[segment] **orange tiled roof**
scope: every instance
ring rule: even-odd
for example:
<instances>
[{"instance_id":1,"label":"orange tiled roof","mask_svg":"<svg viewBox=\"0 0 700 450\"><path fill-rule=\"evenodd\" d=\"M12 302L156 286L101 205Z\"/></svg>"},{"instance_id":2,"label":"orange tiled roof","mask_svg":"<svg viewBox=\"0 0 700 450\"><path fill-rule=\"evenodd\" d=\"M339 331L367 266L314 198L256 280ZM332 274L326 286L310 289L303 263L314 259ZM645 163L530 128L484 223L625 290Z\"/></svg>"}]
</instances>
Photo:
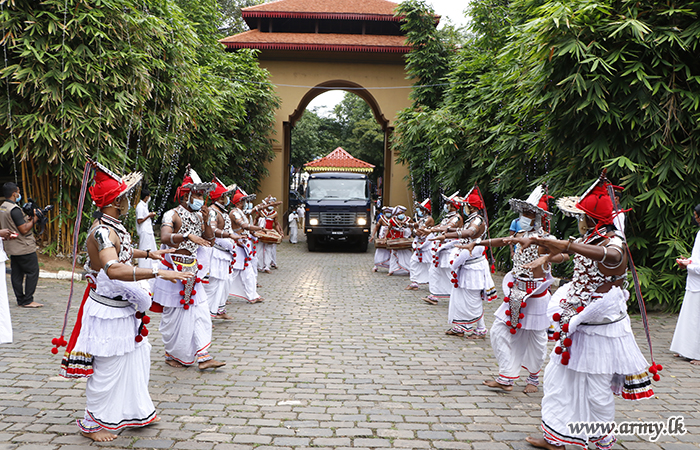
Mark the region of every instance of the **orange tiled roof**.
<instances>
[{"instance_id":1,"label":"orange tiled roof","mask_svg":"<svg viewBox=\"0 0 700 450\"><path fill-rule=\"evenodd\" d=\"M307 170L312 172L317 171L332 171L337 170L346 171L349 169L356 171L370 172L375 166L371 164L356 158L340 147L338 147L331 153L324 157L308 163L304 165Z\"/></svg>"},{"instance_id":2,"label":"orange tiled roof","mask_svg":"<svg viewBox=\"0 0 700 450\"><path fill-rule=\"evenodd\" d=\"M300 33L279 33L261 32L255 29L219 40L230 49L249 48L264 50L295 50L328 51L369 52L390 53L406 53L410 52L410 47L405 44L405 36L344 34Z\"/></svg>"},{"instance_id":3,"label":"orange tiled roof","mask_svg":"<svg viewBox=\"0 0 700 450\"><path fill-rule=\"evenodd\" d=\"M394 11L398 4L387 0L281 0L273 2L242 8L242 18L271 17L342 19L371 20L387 20L396 21L400 20L394 17Z\"/></svg>"}]
</instances>

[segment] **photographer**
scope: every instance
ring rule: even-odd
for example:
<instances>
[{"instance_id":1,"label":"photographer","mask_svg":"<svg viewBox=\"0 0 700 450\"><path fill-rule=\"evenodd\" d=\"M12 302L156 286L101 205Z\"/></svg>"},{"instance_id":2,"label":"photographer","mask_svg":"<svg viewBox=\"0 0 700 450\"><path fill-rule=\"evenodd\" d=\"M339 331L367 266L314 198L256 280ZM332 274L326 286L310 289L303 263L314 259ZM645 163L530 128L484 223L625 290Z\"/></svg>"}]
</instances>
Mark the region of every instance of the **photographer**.
<instances>
[{"instance_id":1,"label":"photographer","mask_svg":"<svg viewBox=\"0 0 700 450\"><path fill-rule=\"evenodd\" d=\"M19 203L22 197L18 186L12 182L8 182L3 185L3 193L5 200L0 207L0 228L6 228L17 234L17 238L6 242L6 251L10 258L12 274L11 281L18 305L27 308L38 308L44 305L34 301L33 297L39 277L39 269L35 238L32 229L39 219L36 213L30 217L26 217Z\"/></svg>"}]
</instances>

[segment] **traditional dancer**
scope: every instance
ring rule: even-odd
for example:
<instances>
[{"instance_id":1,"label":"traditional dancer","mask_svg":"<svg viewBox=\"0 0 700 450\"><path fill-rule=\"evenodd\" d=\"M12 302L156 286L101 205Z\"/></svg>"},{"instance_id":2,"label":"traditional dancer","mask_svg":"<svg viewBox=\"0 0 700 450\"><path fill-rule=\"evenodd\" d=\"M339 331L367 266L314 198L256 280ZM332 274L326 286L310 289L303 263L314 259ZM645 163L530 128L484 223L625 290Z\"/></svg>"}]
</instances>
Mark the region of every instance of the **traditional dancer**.
<instances>
[{"instance_id":1,"label":"traditional dancer","mask_svg":"<svg viewBox=\"0 0 700 450\"><path fill-rule=\"evenodd\" d=\"M518 213L521 230L511 237L482 240L479 245L490 247L501 247L518 243L517 249L513 256L513 268L503 279L504 302L495 313L495 319L491 329L491 343L499 368L499 376L494 380L483 381L486 386L511 391L515 382L519 378L521 367L526 369L529 373L524 393L538 392L539 374L546 357L548 336L547 331L551 322L546 310L550 299L549 287L552 281L550 264L529 265L547 253L545 248L530 244L531 237L552 238L543 228L542 224L544 216L549 215L547 203L549 197L542 186L538 186L526 200L510 199L509 203L512 209ZM470 243L465 248L470 249L476 243Z\"/></svg>"},{"instance_id":2,"label":"traditional dancer","mask_svg":"<svg viewBox=\"0 0 700 450\"><path fill-rule=\"evenodd\" d=\"M386 206L382 208L382 213L377 220L370 237L369 242L375 241L375 250L373 272L377 272L379 268L385 268L389 269L389 265L391 253L385 246L385 241L389 228L389 221L391 218L393 208ZM380 247L376 240L384 240L384 247Z\"/></svg>"},{"instance_id":3,"label":"traditional dancer","mask_svg":"<svg viewBox=\"0 0 700 450\"><path fill-rule=\"evenodd\" d=\"M160 250L146 251L132 249L130 235L118 218L127 213L129 206L128 197L141 180L141 173L132 174L122 179L98 163L91 163L96 170L94 186L89 189L93 201L100 210L88 234L87 243L88 258L85 267L89 282L62 362L60 374L67 378L89 377L86 384L86 406L84 418L77 421L81 434L95 441L111 441L117 436L110 432L127 427L141 427L159 420L148 391L151 346L147 339L148 331L145 326L150 320L145 314L151 303L149 293L135 281L156 278L167 283L191 279L192 274L166 270L139 268L132 266L132 257L160 260L167 251Z\"/></svg>"},{"instance_id":4,"label":"traditional dancer","mask_svg":"<svg viewBox=\"0 0 700 450\"><path fill-rule=\"evenodd\" d=\"M242 237L234 233L229 215L226 209L230 202L229 194L237 189L235 185L227 187L215 176L212 182L217 186L210 195L213 202L210 212L210 225L216 238L213 246L209 269L209 283L204 285L208 300L210 314L213 319L233 320L233 318L226 313L226 304L230 290L233 269L232 265L235 261L235 250L236 244L235 240Z\"/></svg>"},{"instance_id":5,"label":"traditional dancer","mask_svg":"<svg viewBox=\"0 0 700 450\"><path fill-rule=\"evenodd\" d=\"M211 344L212 324L206 292L202 284L202 278L208 273L211 254L210 248L214 239L214 233L210 225L210 210L204 203L205 194L214 190L214 183L203 183L195 171L188 164L182 184L177 190L175 198L179 206L166 212L161 226L161 244L177 250L172 254L167 254L161 264L163 268L172 268L197 274L182 286L174 285L159 279L155 282L153 302L159 304L163 314L160 327L165 349L165 363L173 367L184 367L198 363L199 370L222 367L225 363L214 360L208 351Z\"/></svg>"},{"instance_id":6,"label":"traditional dancer","mask_svg":"<svg viewBox=\"0 0 700 450\"><path fill-rule=\"evenodd\" d=\"M3 272L0 281L0 344L7 343L12 343L13 339L13 332L9 307L9 299L7 293L6 280L4 275L5 271L5 261L9 260L4 250L2 240L16 239L18 235L13 233L10 229L0 229L0 268Z\"/></svg>"},{"instance_id":7,"label":"traditional dancer","mask_svg":"<svg viewBox=\"0 0 700 450\"><path fill-rule=\"evenodd\" d=\"M478 190L475 186L463 201L463 212L466 218L464 228L453 232L447 232L438 238L458 239L446 245L444 252L448 254L453 286L450 292L450 297L448 313L448 323L452 326L444 334L461 337L465 336L470 339L484 339L488 331L485 325L483 301L490 301L496 298L495 284L492 279L488 261L484 255L484 247L479 245L488 228L481 212L485 207ZM469 250L463 250L464 245L474 243ZM456 244L454 249L449 250L449 244Z\"/></svg>"},{"instance_id":8,"label":"traditional dancer","mask_svg":"<svg viewBox=\"0 0 700 450\"><path fill-rule=\"evenodd\" d=\"M421 284L427 284L429 281L429 270L431 261L430 257L430 249L432 242L427 240L427 237L430 233L428 229L434 225L434 220L430 214L431 210L430 199L428 198L421 203L415 202L415 211L416 215L414 229L414 240L412 245L413 251L410 261L410 277L411 283L404 289L409 290L418 290Z\"/></svg>"},{"instance_id":9,"label":"traditional dancer","mask_svg":"<svg viewBox=\"0 0 700 450\"><path fill-rule=\"evenodd\" d=\"M256 246L251 233L262 230L263 229L249 222L249 216L243 208L252 209L250 200L255 198L255 194L249 195L239 187L233 196L232 202L234 206L229 214L234 232L242 237L238 241L233 269L230 292L233 296L244 299L252 304L265 301L257 292L257 275Z\"/></svg>"},{"instance_id":10,"label":"traditional dancer","mask_svg":"<svg viewBox=\"0 0 700 450\"><path fill-rule=\"evenodd\" d=\"M256 207L258 215L257 224L260 228L269 232L273 230L278 232L276 222L277 213L275 206L280 203L274 197L268 196L261 204ZM267 273L271 273L271 269L276 267L275 261L276 253L276 244L273 243L259 242L260 253L258 256L258 270Z\"/></svg>"},{"instance_id":11,"label":"traditional dancer","mask_svg":"<svg viewBox=\"0 0 700 450\"><path fill-rule=\"evenodd\" d=\"M565 214L577 217L583 237L578 239L560 240L532 236L531 241L546 248L548 255L532 264L547 262L558 263L567 259L566 253L574 255L574 270L572 281L561 287L553 296L551 304L558 311L552 317L561 330L554 334L558 344L552 353L544 377L544 396L542 400L542 428L545 434L540 438L527 437L527 442L539 448L560 449L567 443L585 449L590 441L599 449L610 449L616 440L613 434L590 435L584 430L576 433L566 425L572 423L609 423L615 420L615 394L629 400L637 400L653 396L650 379L646 372L647 364L636 343L627 313L628 292L624 287L626 276L627 252L625 238L613 225L613 204L608 192L608 181L601 176L580 198L572 197L557 199L557 205Z\"/></svg>"},{"instance_id":12,"label":"traditional dancer","mask_svg":"<svg viewBox=\"0 0 700 450\"><path fill-rule=\"evenodd\" d=\"M451 273L449 254L452 249L452 244L448 245L450 241L442 239L434 239L443 233L450 231L455 231L462 228L463 220L458 212L461 200L458 196L459 192L457 191L449 197L443 196L445 203L443 207L446 214L443 218L438 226L430 229L431 234L428 238L432 243L431 249L432 263L429 269L429 287L430 295L421 299L432 305L437 305L440 299L448 299L452 290Z\"/></svg>"},{"instance_id":13,"label":"traditional dancer","mask_svg":"<svg viewBox=\"0 0 700 450\"><path fill-rule=\"evenodd\" d=\"M387 245L389 245L389 241L393 239L405 239L410 237L412 232L412 227L410 223L410 219L405 215L406 207L398 204L392 211L392 217L389 222L389 230L387 236ZM405 249L390 249L389 275L408 275L410 270L410 261L412 250L407 248Z\"/></svg>"},{"instance_id":14,"label":"traditional dancer","mask_svg":"<svg viewBox=\"0 0 700 450\"><path fill-rule=\"evenodd\" d=\"M700 329L700 230L697 234L690 258L680 258L676 260L680 267L687 270L686 290L670 349L671 351L676 352L676 356L686 358L694 365L700 365L700 340L698 336ZM693 215L696 225L700 225L700 204L694 207Z\"/></svg>"}]
</instances>

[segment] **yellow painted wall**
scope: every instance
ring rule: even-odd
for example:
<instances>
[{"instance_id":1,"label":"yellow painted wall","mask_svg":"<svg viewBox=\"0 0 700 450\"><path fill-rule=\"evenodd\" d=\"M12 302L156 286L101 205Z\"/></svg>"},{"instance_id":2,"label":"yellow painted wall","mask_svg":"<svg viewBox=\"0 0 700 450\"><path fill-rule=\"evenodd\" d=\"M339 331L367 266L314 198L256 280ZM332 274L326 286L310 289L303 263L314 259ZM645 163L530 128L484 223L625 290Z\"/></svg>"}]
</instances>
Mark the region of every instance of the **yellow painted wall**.
<instances>
[{"instance_id":1,"label":"yellow painted wall","mask_svg":"<svg viewBox=\"0 0 700 450\"><path fill-rule=\"evenodd\" d=\"M283 125L300 106L302 99L311 89L304 87L292 87L279 85L313 86L333 80L344 80L358 84L368 90L377 102L383 116L388 122L388 126L393 128L397 113L410 105L409 95L411 89L370 89L378 87L410 86L411 82L406 77L402 60L391 54L384 59L390 63L383 63L377 54L372 56L377 62L351 62L339 60L339 54L333 55L334 59L326 61L271 59L266 59L264 52L260 58L260 65L271 73L270 81L277 86L276 91L281 100L280 108L276 113L276 120L274 142L275 159L266 166L271 174L262 181L260 197L272 195L280 199L286 199L285 164L283 141L284 134ZM412 198L409 183L405 179L408 175L408 168L396 162L396 155L392 153L392 162L390 186L389 192L384 192L384 204L410 206L409 202ZM309 59L315 57L310 54Z\"/></svg>"}]
</instances>

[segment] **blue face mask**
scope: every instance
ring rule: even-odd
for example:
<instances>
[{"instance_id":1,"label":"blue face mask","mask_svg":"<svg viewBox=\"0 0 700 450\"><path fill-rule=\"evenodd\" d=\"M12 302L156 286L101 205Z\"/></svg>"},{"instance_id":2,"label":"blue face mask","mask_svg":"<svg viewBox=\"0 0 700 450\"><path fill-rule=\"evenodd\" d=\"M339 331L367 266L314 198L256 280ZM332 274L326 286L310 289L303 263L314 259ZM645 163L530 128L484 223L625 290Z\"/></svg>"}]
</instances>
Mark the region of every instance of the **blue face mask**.
<instances>
[{"instance_id":1,"label":"blue face mask","mask_svg":"<svg viewBox=\"0 0 700 450\"><path fill-rule=\"evenodd\" d=\"M19 194L16 200L16 203L19 203L20 202L22 198L21 194Z\"/></svg>"},{"instance_id":2,"label":"blue face mask","mask_svg":"<svg viewBox=\"0 0 700 450\"><path fill-rule=\"evenodd\" d=\"M231 201L230 198L227 197L226 199L226 203L225 201L224 206L228 206L229 205Z\"/></svg>"},{"instance_id":3,"label":"blue face mask","mask_svg":"<svg viewBox=\"0 0 700 450\"><path fill-rule=\"evenodd\" d=\"M419 217L423 217L424 215L423 211L421 210L420 209L417 213L418 218Z\"/></svg>"},{"instance_id":4,"label":"blue face mask","mask_svg":"<svg viewBox=\"0 0 700 450\"><path fill-rule=\"evenodd\" d=\"M194 199L189 202L188 203L189 208L193 210L194 211L199 211L204 204L204 200L200 199Z\"/></svg>"},{"instance_id":5,"label":"blue face mask","mask_svg":"<svg viewBox=\"0 0 700 450\"><path fill-rule=\"evenodd\" d=\"M450 208L449 204L445 204L443 207L444 212L448 213L450 212Z\"/></svg>"},{"instance_id":6,"label":"blue face mask","mask_svg":"<svg viewBox=\"0 0 700 450\"><path fill-rule=\"evenodd\" d=\"M405 219L405 215L403 214L399 214L398 217L399 220L403 220Z\"/></svg>"},{"instance_id":7,"label":"blue face mask","mask_svg":"<svg viewBox=\"0 0 700 450\"><path fill-rule=\"evenodd\" d=\"M387 219L392 217L392 214L390 213L385 213L385 216Z\"/></svg>"}]
</instances>

